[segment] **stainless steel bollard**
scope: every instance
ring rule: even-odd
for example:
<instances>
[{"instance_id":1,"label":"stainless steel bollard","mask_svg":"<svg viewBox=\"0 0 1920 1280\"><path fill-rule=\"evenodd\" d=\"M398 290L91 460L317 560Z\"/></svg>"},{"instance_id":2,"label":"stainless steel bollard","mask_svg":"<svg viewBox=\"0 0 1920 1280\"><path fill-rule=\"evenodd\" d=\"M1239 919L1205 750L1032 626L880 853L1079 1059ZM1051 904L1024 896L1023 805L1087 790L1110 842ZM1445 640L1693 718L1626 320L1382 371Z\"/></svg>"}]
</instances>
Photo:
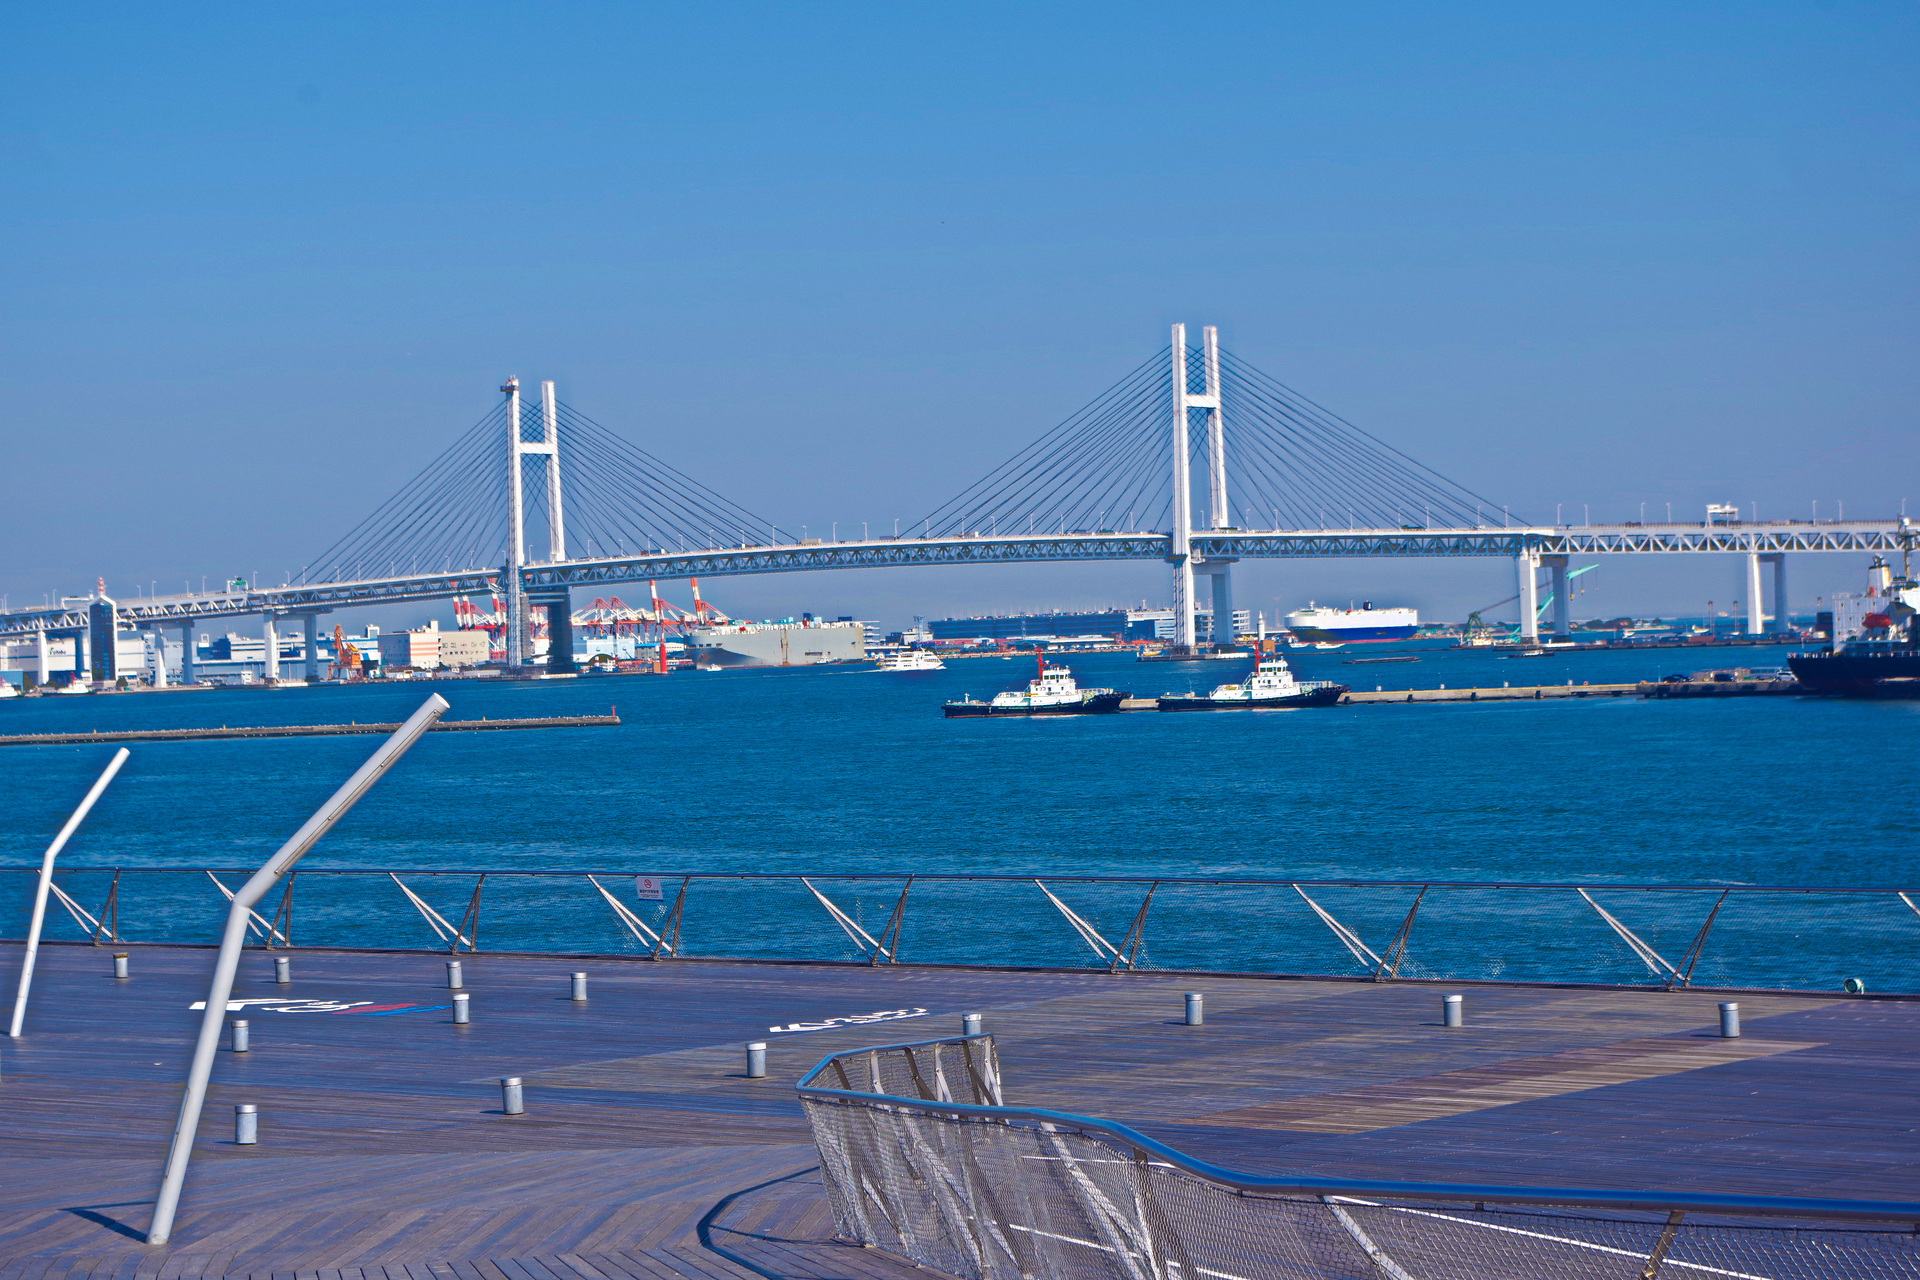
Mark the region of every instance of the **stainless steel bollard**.
<instances>
[{"instance_id":1,"label":"stainless steel bollard","mask_svg":"<svg viewBox=\"0 0 1920 1280\"><path fill-rule=\"evenodd\" d=\"M129 953L113 953L113 976L117 979L125 979L129 977Z\"/></svg>"},{"instance_id":2,"label":"stainless steel bollard","mask_svg":"<svg viewBox=\"0 0 1920 1280\"><path fill-rule=\"evenodd\" d=\"M238 1019L230 1021L231 1042L231 1050L235 1053L245 1053L250 1052L250 1022L245 1019Z\"/></svg>"},{"instance_id":3,"label":"stainless steel bollard","mask_svg":"<svg viewBox=\"0 0 1920 1280\"><path fill-rule=\"evenodd\" d=\"M1720 1026L1720 1033L1723 1038L1736 1038L1741 1037L1738 1002L1723 1002L1718 1005Z\"/></svg>"},{"instance_id":4,"label":"stainless steel bollard","mask_svg":"<svg viewBox=\"0 0 1920 1280\"><path fill-rule=\"evenodd\" d=\"M571 999L576 1002L584 1002L588 1000L587 987L587 974L583 972L573 972L571 976Z\"/></svg>"},{"instance_id":5,"label":"stainless steel bollard","mask_svg":"<svg viewBox=\"0 0 1920 1280\"><path fill-rule=\"evenodd\" d=\"M463 962L459 960L448 960L446 964L448 989L457 991L463 988Z\"/></svg>"},{"instance_id":6,"label":"stainless steel bollard","mask_svg":"<svg viewBox=\"0 0 1920 1280\"><path fill-rule=\"evenodd\" d=\"M285 985L291 983L290 968L290 958L283 956L276 956L274 960L275 980L276 984Z\"/></svg>"},{"instance_id":7,"label":"stainless steel bollard","mask_svg":"<svg viewBox=\"0 0 1920 1280\"><path fill-rule=\"evenodd\" d=\"M978 1013L967 1013L962 1016L962 1034L967 1037L978 1036L982 1034L983 1015Z\"/></svg>"},{"instance_id":8,"label":"stainless steel bollard","mask_svg":"<svg viewBox=\"0 0 1920 1280\"><path fill-rule=\"evenodd\" d=\"M257 1105L252 1104L240 1104L235 1106L235 1145L257 1145L258 1123Z\"/></svg>"},{"instance_id":9,"label":"stainless steel bollard","mask_svg":"<svg viewBox=\"0 0 1920 1280\"><path fill-rule=\"evenodd\" d=\"M1204 994L1199 992L1190 992L1185 994L1185 1026L1199 1026L1204 1024Z\"/></svg>"},{"instance_id":10,"label":"stainless steel bollard","mask_svg":"<svg viewBox=\"0 0 1920 1280\"><path fill-rule=\"evenodd\" d=\"M469 995L464 992L457 992L452 996L453 1022L457 1025L466 1025L470 1023Z\"/></svg>"},{"instance_id":11,"label":"stainless steel bollard","mask_svg":"<svg viewBox=\"0 0 1920 1280\"><path fill-rule=\"evenodd\" d=\"M767 1042L751 1042L746 1045L747 1063L747 1079L764 1079L767 1074Z\"/></svg>"},{"instance_id":12,"label":"stainless steel bollard","mask_svg":"<svg viewBox=\"0 0 1920 1280\"><path fill-rule=\"evenodd\" d=\"M1444 996L1443 1011L1443 1026L1449 1028L1461 1028L1464 1023L1464 996L1459 994L1452 994Z\"/></svg>"},{"instance_id":13,"label":"stainless steel bollard","mask_svg":"<svg viewBox=\"0 0 1920 1280\"><path fill-rule=\"evenodd\" d=\"M509 1115L524 1114L524 1104L522 1078L518 1077L501 1077L502 1099L502 1110Z\"/></svg>"}]
</instances>

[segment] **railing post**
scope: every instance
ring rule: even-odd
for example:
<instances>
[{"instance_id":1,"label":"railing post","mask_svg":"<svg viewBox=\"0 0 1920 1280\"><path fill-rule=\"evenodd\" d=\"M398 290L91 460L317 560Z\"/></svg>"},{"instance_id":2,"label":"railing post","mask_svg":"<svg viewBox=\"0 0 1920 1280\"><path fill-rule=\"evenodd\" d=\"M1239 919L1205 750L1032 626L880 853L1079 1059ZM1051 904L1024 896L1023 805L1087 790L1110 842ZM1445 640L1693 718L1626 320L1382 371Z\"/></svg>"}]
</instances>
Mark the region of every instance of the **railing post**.
<instances>
[{"instance_id":1,"label":"railing post","mask_svg":"<svg viewBox=\"0 0 1920 1280\"><path fill-rule=\"evenodd\" d=\"M106 767L44 852L35 896L9 1033L10 1038L20 1038L40 941L55 860L128 757L130 752L124 747L117 750Z\"/></svg>"},{"instance_id":2,"label":"railing post","mask_svg":"<svg viewBox=\"0 0 1920 1280\"><path fill-rule=\"evenodd\" d=\"M165 1244L170 1237L205 1098L205 1094L253 906L287 873L439 718L449 703L433 694L409 718L232 897L206 1005L147 1240L149 1244Z\"/></svg>"}]
</instances>

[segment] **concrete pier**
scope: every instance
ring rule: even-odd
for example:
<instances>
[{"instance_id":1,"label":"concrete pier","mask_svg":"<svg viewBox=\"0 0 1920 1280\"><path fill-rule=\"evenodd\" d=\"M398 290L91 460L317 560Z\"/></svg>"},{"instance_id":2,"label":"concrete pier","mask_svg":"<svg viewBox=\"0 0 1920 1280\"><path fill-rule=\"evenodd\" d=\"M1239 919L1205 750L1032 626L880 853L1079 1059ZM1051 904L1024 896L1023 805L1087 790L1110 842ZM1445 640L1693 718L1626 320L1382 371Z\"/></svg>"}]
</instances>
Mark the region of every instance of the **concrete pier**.
<instances>
[{"instance_id":1,"label":"concrete pier","mask_svg":"<svg viewBox=\"0 0 1920 1280\"><path fill-rule=\"evenodd\" d=\"M115 742L390 734L401 727L398 723L243 726L221 726L214 728L132 730L61 734L0 735L0 745L67 745ZM431 732L616 726L622 723L617 715L441 721L431 727Z\"/></svg>"}]
</instances>

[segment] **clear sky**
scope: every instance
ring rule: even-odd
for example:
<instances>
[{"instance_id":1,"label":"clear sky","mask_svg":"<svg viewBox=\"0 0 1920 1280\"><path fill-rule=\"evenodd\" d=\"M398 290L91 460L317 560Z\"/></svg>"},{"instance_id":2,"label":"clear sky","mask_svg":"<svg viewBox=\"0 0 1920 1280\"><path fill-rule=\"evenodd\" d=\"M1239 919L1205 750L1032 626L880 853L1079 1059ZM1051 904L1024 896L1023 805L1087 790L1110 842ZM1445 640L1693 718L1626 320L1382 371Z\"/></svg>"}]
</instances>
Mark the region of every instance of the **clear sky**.
<instances>
[{"instance_id":1,"label":"clear sky","mask_svg":"<svg viewBox=\"0 0 1920 1280\"><path fill-rule=\"evenodd\" d=\"M1915 299L1920 11L1910 4L1197 5L1093 4L14 5L0 90L0 332L13 380L0 441L0 589L19 604L105 580L116 595L237 574L274 581L316 555L492 406L502 376L558 380L563 398L751 509L816 534L922 515L1164 345L1169 322L1214 323L1241 356L1526 519L1683 516L1722 500L1770 515L1890 515L1919 500ZM822 611L885 618L1166 598L1163 565L848 572L713 582L706 593L740 614ZM1262 609L1367 595L1454 618L1513 591L1506 562L1249 565L1240 599ZM1733 563L1606 563L1576 612L1692 612L1736 594ZM1858 577L1856 560L1796 561L1796 606Z\"/></svg>"}]
</instances>

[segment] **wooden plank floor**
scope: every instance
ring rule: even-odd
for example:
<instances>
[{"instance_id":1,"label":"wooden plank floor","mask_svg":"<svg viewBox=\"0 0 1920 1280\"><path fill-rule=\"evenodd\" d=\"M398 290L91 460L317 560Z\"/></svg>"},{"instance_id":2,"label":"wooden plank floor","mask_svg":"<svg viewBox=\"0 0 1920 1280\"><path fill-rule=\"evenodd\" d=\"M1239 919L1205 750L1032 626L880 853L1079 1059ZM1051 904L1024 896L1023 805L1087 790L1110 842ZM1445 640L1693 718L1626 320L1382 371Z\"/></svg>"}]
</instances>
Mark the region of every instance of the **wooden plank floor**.
<instances>
[{"instance_id":1,"label":"wooden plank floor","mask_svg":"<svg viewBox=\"0 0 1920 1280\"><path fill-rule=\"evenodd\" d=\"M0 1280L181 1280L233 1276L310 1280L730 1280L753 1276L882 1280L916 1273L904 1263L837 1244L791 1083L827 1051L954 1033L960 1012L982 1011L1001 1044L1011 1100L1120 1119L1199 1157L1248 1170L1439 1180L1920 1200L1920 1001L1742 995L1744 1038L1719 1040L1713 994L1473 987L1463 1030L1439 1027L1439 989L1420 985L807 966L464 957L474 1024L452 1025L440 956L295 952L293 985L275 987L267 955L249 952L235 997L252 1001L253 1053L221 1053L174 1242L154 1250L141 1243L212 960L207 949L133 948L133 978L115 982L106 951L57 945L44 951L25 1037L0 1050ZM773 1035L769 1028L906 1008L925 1017ZM232 1106L261 1107L260 1145L232 1145ZM740 1046L751 1038L771 1042L769 1079L745 1080ZM500 1113L499 1076L526 1079L527 1115ZM1207 1025L1181 1026L1181 994L1207 991ZM591 972L591 1000L567 998L572 968ZM20 950L0 947L0 973L10 991Z\"/></svg>"}]
</instances>

